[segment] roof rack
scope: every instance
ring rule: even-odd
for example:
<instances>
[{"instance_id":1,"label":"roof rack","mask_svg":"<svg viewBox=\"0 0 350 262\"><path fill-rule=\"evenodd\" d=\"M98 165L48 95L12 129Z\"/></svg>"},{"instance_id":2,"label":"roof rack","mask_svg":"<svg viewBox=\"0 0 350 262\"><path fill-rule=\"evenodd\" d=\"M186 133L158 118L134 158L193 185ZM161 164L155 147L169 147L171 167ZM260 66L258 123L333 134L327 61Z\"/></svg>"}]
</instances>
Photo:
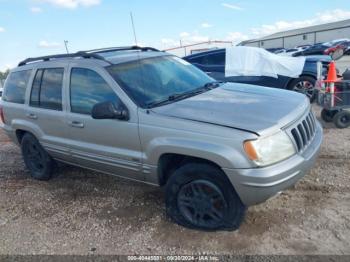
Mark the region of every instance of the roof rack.
<instances>
[{"instance_id":1,"label":"roof rack","mask_svg":"<svg viewBox=\"0 0 350 262\"><path fill-rule=\"evenodd\" d=\"M150 51L161 52L161 51L155 48L149 47L142 47L138 46L134 45L136 46L117 47L104 48L100 49L95 49L87 51L84 52L89 53L102 53L118 51L126 51L131 50L129 51L135 50L146 51Z\"/></svg>"},{"instance_id":2,"label":"roof rack","mask_svg":"<svg viewBox=\"0 0 350 262\"><path fill-rule=\"evenodd\" d=\"M28 58L22 61L17 65L19 66L23 66L27 64L32 62L43 61L50 61L51 59L70 58L78 57L87 58L92 58L105 61L109 63L111 63L105 59L101 56L97 54L93 53L89 53L82 51L80 51L75 53L69 54L62 54L47 56L38 57L34 58Z\"/></svg>"},{"instance_id":3,"label":"roof rack","mask_svg":"<svg viewBox=\"0 0 350 262\"><path fill-rule=\"evenodd\" d=\"M94 58L100 60L107 61L105 62L111 63L110 62L100 55L98 55L98 53L102 53L118 51L136 50L145 51L150 51L161 52L160 50L150 47L129 46L127 47L116 47L97 49L85 51L80 51L75 53L69 54L62 54L32 58L28 58L22 61L17 65L19 66L23 66L27 64L32 62L43 61L50 61L51 59L70 58L78 57L87 58Z\"/></svg>"}]
</instances>

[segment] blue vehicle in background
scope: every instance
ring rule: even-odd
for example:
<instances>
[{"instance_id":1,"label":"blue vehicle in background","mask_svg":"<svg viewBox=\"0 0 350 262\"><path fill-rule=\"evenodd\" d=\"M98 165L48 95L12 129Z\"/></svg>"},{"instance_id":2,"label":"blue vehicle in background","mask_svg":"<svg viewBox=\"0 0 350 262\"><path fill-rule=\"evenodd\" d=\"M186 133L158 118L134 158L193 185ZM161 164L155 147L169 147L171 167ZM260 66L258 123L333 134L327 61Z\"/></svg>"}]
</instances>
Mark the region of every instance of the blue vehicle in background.
<instances>
[{"instance_id":1,"label":"blue vehicle in background","mask_svg":"<svg viewBox=\"0 0 350 262\"><path fill-rule=\"evenodd\" d=\"M315 85L317 77L317 63L318 61L322 62L323 68L323 75L327 75L328 66L331 61L331 57L322 55L316 56L310 56L306 57L305 65L302 74L297 78L293 78L279 75L278 78L275 78L267 76L243 76L225 77L226 49L216 49L207 51L183 57L183 59L194 65L215 79L219 81L242 83L291 90L297 91L306 95L313 101L316 93L315 89Z\"/></svg>"}]
</instances>

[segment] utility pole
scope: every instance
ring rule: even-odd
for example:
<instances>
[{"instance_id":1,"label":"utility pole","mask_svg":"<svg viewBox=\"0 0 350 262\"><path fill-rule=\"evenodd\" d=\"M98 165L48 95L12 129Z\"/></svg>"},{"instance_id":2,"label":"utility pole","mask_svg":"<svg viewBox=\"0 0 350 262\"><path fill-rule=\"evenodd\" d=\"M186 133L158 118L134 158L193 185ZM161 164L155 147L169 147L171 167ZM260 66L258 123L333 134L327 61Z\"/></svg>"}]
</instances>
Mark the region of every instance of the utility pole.
<instances>
[{"instance_id":1,"label":"utility pole","mask_svg":"<svg viewBox=\"0 0 350 262\"><path fill-rule=\"evenodd\" d=\"M184 48L185 56L187 56L187 54L186 47L183 47L183 44L182 39L180 39L180 47L182 47Z\"/></svg>"},{"instance_id":2,"label":"utility pole","mask_svg":"<svg viewBox=\"0 0 350 262\"><path fill-rule=\"evenodd\" d=\"M69 54L68 45L68 40L64 40L64 43L67 54Z\"/></svg>"},{"instance_id":3,"label":"utility pole","mask_svg":"<svg viewBox=\"0 0 350 262\"><path fill-rule=\"evenodd\" d=\"M136 32L134 22L133 15L131 11L130 14L131 20L133 31L134 37L135 45L138 45L136 34Z\"/></svg>"}]
</instances>

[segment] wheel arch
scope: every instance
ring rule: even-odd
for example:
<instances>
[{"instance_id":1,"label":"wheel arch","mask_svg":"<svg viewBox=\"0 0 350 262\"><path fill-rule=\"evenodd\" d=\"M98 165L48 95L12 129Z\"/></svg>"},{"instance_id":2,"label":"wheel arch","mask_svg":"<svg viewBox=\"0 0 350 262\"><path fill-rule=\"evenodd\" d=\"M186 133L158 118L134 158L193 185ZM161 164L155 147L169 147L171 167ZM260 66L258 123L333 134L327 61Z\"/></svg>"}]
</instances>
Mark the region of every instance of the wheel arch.
<instances>
[{"instance_id":1,"label":"wheel arch","mask_svg":"<svg viewBox=\"0 0 350 262\"><path fill-rule=\"evenodd\" d=\"M30 122L23 120L16 120L11 123L11 126L15 133L17 141L16 141L19 145L25 133L29 133L31 134L38 139L43 136L43 134L39 127Z\"/></svg>"},{"instance_id":2,"label":"wheel arch","mask_svg":"<svg viewBox=\"0 0 350 262\"><path fill-rule=\"evenodd\" d=\"M214 161L203 158L187 155L183 154L171 153L164 153L159 157L158 164L157 172L159 184L161 186L165 185L175 170L176 170L180 167L188 163L202 163L210 165L222 170L222 169L219 164L215 163Z\"/></svg>"},{"instance_id":3,"label":"wheel arch","mask_svg":"<svg viewBox=\"0 0 350 262\"><path fill-rule=\"evenodd\" d=\"M318 80L317 79L312 73L304 72L306 73L302 73L301 76L300 74L298 78L291 78L288 82L286 88L286 89L290 90L292 88L291 86L292 82L299 78L304 77L310 77L314 79L314 80Z\"/></svg>"}]
</instances>

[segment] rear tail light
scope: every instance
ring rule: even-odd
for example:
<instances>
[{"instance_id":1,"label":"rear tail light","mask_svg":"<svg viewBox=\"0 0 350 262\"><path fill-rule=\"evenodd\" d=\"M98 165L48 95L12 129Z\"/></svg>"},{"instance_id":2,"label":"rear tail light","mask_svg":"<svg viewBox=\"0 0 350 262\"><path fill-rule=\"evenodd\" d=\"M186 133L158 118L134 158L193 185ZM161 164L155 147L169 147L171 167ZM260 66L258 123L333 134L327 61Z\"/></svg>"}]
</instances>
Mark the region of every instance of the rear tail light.
<instances>
[{"instance_id":1,"label":"rear tail light","mask_svg":"<svg viewBox=\"0 0 350 262\"><path fill-rule=\"evenodd\" d=\"M3 109L0 105L0 121L5 124L4 113Z\"/></svg>"}]
</instances>

